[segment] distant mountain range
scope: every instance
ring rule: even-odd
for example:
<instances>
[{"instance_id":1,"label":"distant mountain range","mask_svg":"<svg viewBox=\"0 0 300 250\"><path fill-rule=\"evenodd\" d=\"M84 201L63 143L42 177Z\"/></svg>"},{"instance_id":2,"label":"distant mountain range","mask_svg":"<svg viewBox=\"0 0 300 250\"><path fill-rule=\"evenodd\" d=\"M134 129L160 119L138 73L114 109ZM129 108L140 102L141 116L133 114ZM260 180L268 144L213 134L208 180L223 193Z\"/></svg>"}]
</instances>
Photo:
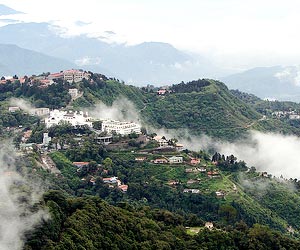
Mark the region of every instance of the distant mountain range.
<instances>
[{"instance_id":1,"label":"distant mountain range","mask_svg":"<svg viewBox=\"0 0 300 250\"><path fill-rule=\"evenodd\" d=\"M300 102L300 67L293 66L285 67L281 66L256 68L228 76L229 72L218 67L207 58L200 55L189 53L176 49L170 44L158 42L146 42L131 46L124 44L111 43L105 42L105 37L98 39L84 35L69 37L63 36L61 28L47 23L16 23L11 19L0 19L11 24L0 27L0 59L0 71L1 75L22 74L34 74L40 72L55 71L72 67L88 70L105 74L111 77L115 77L128 83L139 86L148 84L161 85L169 85L193 79L208 78L220 79L230 88L254 94L261 98L296 101ZM22 13L0 4L0 16L5 15ZM5 48L3 44L14 44L18 46L9 46ZM107 32L107 36L113 36L114 32Z\"/></svg>"},{"instance_id":2,"label":"distant mountain range","mask_svg":"<svg viewBox=\"0 0 300 250\"><path fill-rule=\"evenodd\" d=\"M19 14L23 12L21 12L17 11L5 5L1 4L0 5L0 16L5 15Z\"/></svg>"},{"instance_id":3,"label":"distant mountain range","mask_svg":"<svg viewBox=\"0 0 300 250\"><path fill-rule=\"evenodd\" d=\"M34 51L21 48L15 45L0 44L0 59L1 57L0 66L0 75L5 76L17 74L18 75L39 74L42 72L54 72L58 71L62 69L66 69L76 67L76 65L62 59L56 58Z\"/></svg>"},{"instance_id":4,"label":"distant mountain range","mask_svg":"<svg viewBox=\"0 0 300 250\"><path fill-rule=\"evenodd\" d=\"M49 55L67 60L81 68L104 73L108 75L116 77L129 83L133 83L137 85L152 84L170 84L195 78L196 79L204 77L215 77L222 74L220 70L211 63L206 58L196 55L183 52L166 43L154 42L147 42L133 46L128 46L124 44L112 44L104 42L96 38L91 38L84 35L73 37L62 37L59 33L59 28L46 23L18 23L4 26L0 28L0 43L5 44L9 44L13 43L21 47Z\"/></svg>"},{"instance_id":5,"label":"distant mountain range","mask_svg":"<svg viewBox=\"0 0 300 250\"><path fill-rule=\"evenodd\" d=\"M289 66L285 67L281 66L276 66L274 67L264 67L256 68L237 74L222 78L222 80L229 88L234 89L238 89L242 91L254 94L261 98L275 99L280 100L286 100L300 102L300 67L296 66Z\"/></svg>"}]
</instances>

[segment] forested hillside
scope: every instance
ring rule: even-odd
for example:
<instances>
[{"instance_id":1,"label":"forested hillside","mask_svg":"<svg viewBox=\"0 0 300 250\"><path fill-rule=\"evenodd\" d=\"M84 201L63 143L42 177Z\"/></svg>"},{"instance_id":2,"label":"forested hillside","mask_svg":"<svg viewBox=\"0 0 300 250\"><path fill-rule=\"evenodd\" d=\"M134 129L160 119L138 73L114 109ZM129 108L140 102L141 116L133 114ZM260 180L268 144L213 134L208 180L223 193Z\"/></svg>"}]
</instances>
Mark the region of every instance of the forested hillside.
<instances>
[{"instance_id":1,"label":"forested hillside","mask_svg":"<svg viewBox=\"0 0 300 250\"><path fill-rule=\"evenodd\" d=\"M118 208L109 205L105 202L98 198L89 197L85 198L70 198L68 199L58 192L50 192L45 194L44 199L52 215L52 220L46 222L36 231L32 234L27 236L28 240L25 249L29 250L36 249L109 249L197 249L299 249L299 243L296 241L283 236L261 225L257 224L250 228L242 223L238 223L226 229L220 230L210 230L202 228L197 235L186 234L185 221L181 215L171 213L165 210L152 210L147 207L141 207L137 209L125 203L120 203Z\"/></svg>"},{"instance_id":2,"label":"forested hillside","mask_svg":"<svg viewBox=\"0 0 300 250\"><path fill-rule=\"evenodd\" d=\"M257 105L267 104L258 98L237 92L230 92L223 83L206 79L177 84L164 89L147 87L137 88L99 74L89 73L90 77L79 82L67 82L60 79L47 87L39 80L29 77L22 84L18 79L8 80L0 86L1 111L0 124L2 133L1 138L12 138L18 154L17 169L31 178L45 184L46 195L32 210L40 208L49 211L51 218L27 233L25 249L227 249L299 249L300 180L277 178L265 172L259 172L253 167L231 155L226 156L219 153L211 155L202 150L196 152L182 146L179 138L156 138L155 128L167 128L178 132L185 129L192 135L206 134L216 137L232 140L241 136L248 130L256 128L265 131L277 131L298 134L298 127L261 111ZM34 116L27 110L9 110L11 97L21 98L38 107L80 110L93 107L100 101L108 106L112 105L122 113L129 109L136 109L137 115L141 117L144 123L154 126L154 131L141 130L142 134L131 133L124 135L97 130L97 120L91 126L73 126L65 122L47 128L41 118ZM77 88L78 97L73 99L68 90ZM283 108L286 104L270 103L269 109L275 110L275 106ZM114 103L125 98L131 101L134 105ZM99 141L104 136L110 137L109 145ZM45 132L52 140L45 144L43 138Z\"/></svg>"}]
</instances>

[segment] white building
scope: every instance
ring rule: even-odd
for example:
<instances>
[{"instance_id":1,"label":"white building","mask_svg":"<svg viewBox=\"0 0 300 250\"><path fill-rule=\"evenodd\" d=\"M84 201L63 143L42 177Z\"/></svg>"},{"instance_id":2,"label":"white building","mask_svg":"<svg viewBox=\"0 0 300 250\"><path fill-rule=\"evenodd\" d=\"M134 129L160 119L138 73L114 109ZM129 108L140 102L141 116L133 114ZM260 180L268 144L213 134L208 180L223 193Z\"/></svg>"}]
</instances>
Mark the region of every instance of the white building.
<instances>
[{"instance_id":1,"label":"white building","mask_svg":"<svg viewBox=\"0 0 300 250\"><path fill-rule=\"evenodd\" d=\"M72 98L73 99L75 99L78 95L78 89L74 88L70 89L68 90L70 91L68 91Z\"/></svg>"},{"instance_id":2,"label":"white building","mask_svg":"<svg viewBox=\"0 0 300 250\"><path fill-rule=\"evenodd\" d=\"M20 107L16 106L11 106L10 108L9 106L9 110L8 108L9 112L13 112L12 113L20 110Z\"/></svg>"},{"instance_id":3,"label":"white building","mask_svg":"<svg viewBox=\"0 0 300 250\"><path fill-rule=\"evenodd\" d=\"M43 144L44 146L48 146L49 142L51 141L51 137L49 137L48 133L43 133Z\"/></svg>"},{"instance_id":4,"label":"white building","mask_svg":"<svg viewBox=\"0 0 300 250\"><path fill-rule=\"evenodd\" d=\"M168 141L164 138L166 137L159 136L155 136L153 139L158 142L160 148L161 147L165 147L169 146Z\"/></svg>"},{"instance_id":5,"label":"white building","mask_svg":"<svg viewBox=\"0 0 300 250\"><path fill-rule=\"evenodd\" d=\"M63 71L63 78L66 82L67 81L71 83L74 82L78 82L82 81L85 77L85 79L89 79L88 78L90 74L84 71L80 70L76 70L72 69L73 70L67 70Z\"/></svg>"},{"instance_id":6,"label":"white building","mask_svg":"<svg viewBox=\"0 0 300 250\"><path fill-rule=\"evenodd\" d=\"M178 163L182 163L183 161L183 157L173 156L169 158L169 163L171 164Z\"/></svg>"},{"instance_id":7,"label":"white building","mask_svg":"<svg viewBox=\"0 0 300 250\"><path fill-rule=\"evenodd\" d=\"M50 128L51 126L60 124L66 122L64 123L69 123L73 126L81 126L86 125L90 127L92 127L91 117L88 116L87 112L84 113L83 111L78 112L66 111L52 110L49 115L45 120L46 128Z\"/></svg>"},{"instance_id":8,"label":"white building","mask_svg":"<svg viewBox=\"0 0 300 250\"><path fill-rule=\"evenodd\" d=\"M102 123L102 131L106 131L109 134L115 133L123 135L127 135L132 133L141 134L141 127L140 125L133 122L129 122L110 120L103 120Z\"/></svg>"},{"instance_id":9,"label":"white building","mask_svg":"<svg viewBox=\"0 0 300 250\"><path fill-rule=\"evenodd\" d=\"M34 109L32 113L35 115L40 116L48 115L50 113L50 109L48 108L37 108L35 109Z\"/></svg>"}]
</instances>

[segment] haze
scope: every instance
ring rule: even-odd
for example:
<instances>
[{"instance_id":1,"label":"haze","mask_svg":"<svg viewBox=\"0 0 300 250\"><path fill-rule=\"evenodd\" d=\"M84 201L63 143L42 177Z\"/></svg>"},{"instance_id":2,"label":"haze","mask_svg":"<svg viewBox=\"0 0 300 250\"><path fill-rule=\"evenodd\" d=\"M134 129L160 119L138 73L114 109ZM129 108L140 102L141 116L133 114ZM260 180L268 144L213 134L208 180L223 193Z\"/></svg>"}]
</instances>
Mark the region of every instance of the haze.
<instances>
[{"instance_id":1,"label":"haze","mask_svg":"<svg viewBox=\"0 0 300 250\"><path fill-rule=\"evenodd\" d=\"M1 3L28 14L12 15L19 20L28 21L50 21L63 27L66 35L74 35L86 33L92 36L101 37L107 41L130 44L135 44L147 41L157 41L169 43L180 49L196 52L207 56L220 66L236 70L246 69L259 66L288 65L298 64L300 35L297 28L300 23L298 12L300 6L300 2L292 0L282 1L272 1L268 0L262 1L213 0L161 1L141 1L133 0L123 1L119 0L109 1L87 0L83 2L57 1L17 0L2 0ZM2 19L12 18L8 16L2 16Z\"/></svg>"}]
</instances>

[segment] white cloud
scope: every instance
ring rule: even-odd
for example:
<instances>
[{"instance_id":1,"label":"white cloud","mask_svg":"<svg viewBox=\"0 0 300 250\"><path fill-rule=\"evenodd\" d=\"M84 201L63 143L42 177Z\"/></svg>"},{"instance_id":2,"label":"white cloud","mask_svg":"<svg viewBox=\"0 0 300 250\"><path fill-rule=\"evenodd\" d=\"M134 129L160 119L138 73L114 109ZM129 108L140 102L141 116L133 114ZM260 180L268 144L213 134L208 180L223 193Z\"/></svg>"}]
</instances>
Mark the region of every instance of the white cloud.
<instances>
[{"instance_id":1,"label":"white cloud","mask_svg":"<svg viewBox=\"0 0 300 250\"><path fill-rule=\"evenodd\" d=\"M80 66L95 65L99 65L101 62L101 58L99 57L85 57L75 60L75 63Z\"/></svg>"},{"instance_id":2,"label":"white cloud","mask_svg":"<svg viewBox=\"0 0 300 250\"><path fill-rule=\"evenodd\" d=\"M29 180L19 174L15 168L15 153L8 141L0 145L0 218L1 222L0 231L0 249L18 250L23 249L23 242L25 233L34 228L43 219L47 219L48 217L47 212L40 210L32 210L32 206L38 203L43 191L42 186L37 187L38 183L29 182ZM15 187L17 183L18 188Z\"/></svg>"},{"instance_id":3,"label":"white cloud","mask_svg":"<svg viewBox=\"0 0 300 250\"><path fill-rule=\"evenodd\" d=\"M256 66L270 66L278 64L290 64L299 63L300 50L299 52L300 35L298 28L300 24L300 17L298 13L300 2L292 0L280 1L269 0L261 1L257 0L249 1L228 0L224 1L217 0L157 1L159 0L147 1L130 0L126 1L116 0L112 1L104 0L99 1L93 0L87 0L83 2L72 2L72 10L70 10L70 2L65 0L40 1L34 0L21 1L17 0L1 0L4 4L30 14L22 17L26 21L32 20L39 21L46 21L51 20L64 27L68 27L68 34L88 33L94 36L103 36L109 35L104 31L111 30L118 35L112 35L114 42L134 44L146 41L159 41L171 43L179 48L203 53L214 59L222 66L238 68L246 68ZM79 20L87 25L76 25Z\"/></svg>"}]
</instances>

